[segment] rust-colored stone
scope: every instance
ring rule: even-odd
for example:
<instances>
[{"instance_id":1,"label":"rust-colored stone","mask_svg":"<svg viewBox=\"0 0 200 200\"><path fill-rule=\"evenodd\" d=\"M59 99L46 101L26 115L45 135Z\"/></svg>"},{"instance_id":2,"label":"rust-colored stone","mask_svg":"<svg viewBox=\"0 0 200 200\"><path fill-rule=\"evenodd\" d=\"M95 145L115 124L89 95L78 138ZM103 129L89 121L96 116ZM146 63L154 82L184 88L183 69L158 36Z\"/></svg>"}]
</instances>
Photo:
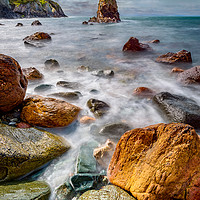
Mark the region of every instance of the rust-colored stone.
<instances>
[{"instance_id":1,"label":"rust-colored stone","mask_svg":"<svg viewBox=\"0 0 200 200\"><path fill-rule=\"evenodd\" d=\"M193 127L189 125L178 123L173 123L169 124L157 124L143 128L139 128L126 132L121 138L117 145L108 169L108 176L111 183L131 192L133 196L139 200L169 200L176 199L185 200L185 195L187 200L198 199L200 191L200 140Z\"/></svg>"},{"instance_id":2,"label":"rust-colored stone","mask_svg":"<svg viewBox=\"0 0 200 200\"><path fill-rule=\"evenodd\" d=\"M176 67L174 67L171 71L171 73L180 73L184 71L183 69Z\"/></svg>"},{"instance_id":3,"label":"rust-colored stone","mask_svg":"<svg viewBox=\"0 0 200 200\"><path fill-rule=\"evenodd\" d=\"M33 127L29 124L24 122L19 122L21 123L18 123L16 127L19 128L29 128Z\"/></svg>"},{"instance_id":4,"label":"rust-colored stone","mask_svg":"<svg viewBox=\"0 0 200 200\"><path fill-rule=\"evenodd\" d=\"M141 97L151 98L152 97L155 95L155 92L152 90L146 87L139 87L137 88L133 91L134 96L135 95Z\"/></svg>"},{"instance_id":5,"label":"rust-colored stone","mask_svg":"<svg viewBox=\"0 0 200 200\"><path fill-rule=\"evenodd\" d=\"M64 101L52 98L47 98L40 96L34 95L36 96L31 96L26 99L25 99L23 107L21 114L21 118L23 121L36 126L47 127L51 128L52 127L61 127L66 126L73 122L77 117L80 110L80 108Z\"/></svg>"},{"instance_id":6,"label":"rust-colored stone","mask_svg":"<svg viewBox=\"0 0 200 200\"><path fill-rule=\"evenodd\" d=\"M51 40L51 36L47 33L41 32L37 32L33 34L24 38L23 40L27 41L38 40Z\"/></svg>"},{"instance_id":7,"label":"rust-colored stone","mask_svg":"<svg viewBox=\"0 0 200 200\"><path fill-rule=\"evenodd\" d=\"M84 116L82 117L81 117L79 121L81 122L79 123L86 124L90 124L95 122L97 120L95 118L88 116Z\"/></svg>"},{"instance_id":8,"label":"rust-colored stone","mask_svg":"<svg viewBox=\"0 0 200 200\"><path fill-rule=\"evenodd\" d=\"M42 79L43 77L43 75L34 67L28 67L30 68L26 68L22 69L23 72L28 80Z\"/></svg>"},{"instance_id":9,"label":"rust-colored stone","mask_svg":"<svg viewBox=\"0 0 200 200\"><path fill-rule=\"evenodd\" d=\"M6 55L0 54L0 112L6 112L10 111L20 104L21 104L25 96L26 91L27 87L27 80L23 74L20 66L18 62L14 59L13 58Z\"/></svg>"},{"instance_id":10,"label":"rust-colored stone","mask_svg":"<svg viewBox=\"0 0 200 200\"><path fill-rule=\"evenodd\" d=\"M122 50L125 51L131 51L133 52L146 50L151 47L148 46L150 45L139 43L139 40L138 39L134 37L129 37L131 38L127 41Z\"/></svg>"},{"instance_id":11,"label":"rust-colored stone","mask_svg":"<svg viewBox=\"0 0 200 200\"><path fill-rule=\"evenodd\" d=\"M169 52L163 55L159 56L156 60L158 62L164 63L168 63L170 64L184 62L182 63L188 62L192 62L191 54L190 52L185 50L182 50L176 53Z\"/></svg>"}]
</instances>

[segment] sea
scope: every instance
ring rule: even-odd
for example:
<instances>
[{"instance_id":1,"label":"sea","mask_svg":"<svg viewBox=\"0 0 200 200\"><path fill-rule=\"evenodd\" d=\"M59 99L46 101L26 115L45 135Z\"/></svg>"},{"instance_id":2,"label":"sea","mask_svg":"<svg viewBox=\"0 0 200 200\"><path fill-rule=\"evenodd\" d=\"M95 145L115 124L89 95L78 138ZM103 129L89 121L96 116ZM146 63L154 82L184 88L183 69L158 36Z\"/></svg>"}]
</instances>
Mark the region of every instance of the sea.
<instances>
[{"instance_id":1,"label":"sea","mask_svg":"<svg viewBox=\"0 0 200 200\"><path fill-rule=\"evenodd\" d=\"M168 52L176 52L184 49L190 51L194 62L178 66L183 69L188 69L194 66L200 65L200 17L186 17L182 16L168 17L122 17L120 23L110 24L102 24L82 25L82 22L89 19L89 17L81 17L72 16L64 18L37 18L42 24L42 26L30 26L35 19L1 19L0 34L0 53L11 56L17 60L22 68L35 67L45 76L41 81L30 81L27 90L27 96L31 94L46 96L56 92L69 92L78 91L82 94L78 100L68 101L71 103L78 106L82 109L81 114L94 117L87 106L87 102L91 97L106 102L111 107L108 113L102 118L97 119L94 123L85 125L75 122L68 127L61 128L45 129L63 137L70 143L71 149L62 156L54 160L40 173L35 175L36 179L45 181L50 185L52 192L51 200L55 198L55 189L64 183L70 174L74 173L75 165L80 146L89 141L95 140L102 144L107 140L109 136L100 136L92 131L97 127L102 127L108 124L122 122L129 124L131 128L140 128L158 123L168 123L169 121L152 103L150 99L142 99L132 94L137 87L148 87L157 93L162 92L169 92L173 94L181 95L193 99L200 105L200 89L199 85L186 86L177 82L177 74L172 74L171 71L174 65L162 64L154 61L157 57ZM161 43L148 45L152 48L145 52L127 53L122 52L123 45L127 42L130 37L137 37L141 43L147 43L152 40L159 39ZM51 34L52 41L44 44L42 48L29 47L24 45L23 38L39 31ZM105 69L114 70L114 78L106 78L95 76L90 72L92 71ZM82 86L74 90L55 86L58 81L78 82ZM50 70L45 68L44 62L49 59L55 59L60 63L60 68ZM50 84L54 86L42 92L34 91L34 88L42 84ZM91 71L80 71L78 67L87 65ZM23 23L23 27L16 27L16 23ZM90 91L95 89L96 93Z\"/></svg>"}]
</instances>

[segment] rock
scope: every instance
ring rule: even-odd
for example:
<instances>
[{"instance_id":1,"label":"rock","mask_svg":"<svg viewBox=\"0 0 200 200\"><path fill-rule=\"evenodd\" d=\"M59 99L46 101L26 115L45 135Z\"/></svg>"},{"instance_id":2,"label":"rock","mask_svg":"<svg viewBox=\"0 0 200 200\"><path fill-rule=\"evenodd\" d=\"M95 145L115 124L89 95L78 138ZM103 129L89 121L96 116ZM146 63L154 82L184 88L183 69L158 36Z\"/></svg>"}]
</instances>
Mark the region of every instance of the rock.
<instances>
[{"instance_id":1,"label":"rock","mask_svg":"<svg viewBox=\"0 0 200 200\"><path fill-rule=\"evenodd\" d=\"M190 125L196 127L194 128L200 127L200 122L199 124L200 118L200 106L193 100L186 97L177 95L171 94L167 92L162 92L158 94L156 94L153 98L153 100L163 112L164 112L171 122L176 122L190 124Z\"/></svg>"},{"instance_id":2,"label":"rock","mask_svg":"<svg viewBox=\"0 0 200 200\"><path fill-rule=\"evenodd\" d=\"M116 144L109 139L108 139L105 144L104 144L99 147L94 149L93 154L93 155L96 159L99 164L103 167L105 168L103 169L107 169L109 163L111 159L115 149Z\"/></svg>"},{"instance_id":3,"label":"rock","mask_svg":"<svg viewBox=\"0 0 200 200\"><path fill-rule=\"evenodd\" d=\"M16 16L18 15L14 13L11 8L9 0L1 0L0 3L0 18L10 18L10 19L18 17Z\"/></svg>"},{"instance_id":4,"label":"rock","mask_svg":"<svg viewBox=\"0 0 200 200\"><path fill-rule=\"evenodd\" d=\"M17 23L16 27L22 27L24 25L21 23Z\"/></svg>"},{"instance_id":5,"label":"rock","mask_svg":"<svg viewBox=\"0 0 200 200\"><path fill-rule=\"evenodd\" d=\"M32 47L41 48L46 46L44 44L37 41L24 41L24 45L28 47Z\"/></svg>"},{"instance_id":6,"label":"rock","mask_svg":"<svg viewBox=\"0 0 200 200\"><path fill-rule=\"evenodd\" d=\"M47 96L49 96L60 97L66 100L78 100L80 95L80 93L78 92L61 92L57 93L53 93Z\"/></svg>"},{"instance_id":7,"label":"rock","mask_svg":"<svg viewBox=\"0 0 200 200\"><path fill-rule=\"evenodd\" d=\"M110 78L114 77L114 71L112 70L96 70L91 73L91 74L95 76L106 78Z\"/></svg>"},{"instance_id":8,"label":"rock","mask_svg":"<svg viewBox=\"0 0 200 200\"><path fill-rule=\"evenodd\" d=\"M90 124L95 122L97 120L95 118L87 116L84 116L80 118L79 122L82 124Z\"/></svg>"},{"instance_id":9,"label":"rock","mask_svg":"<svg viewBox=\"0 0 200 200\"><path fill-rule=\"evenodd\" d=\"M136 88L133 92L134 95L140 97L148 98L152 98L156 93L152 90L146 87L140 87Z\"/></svg>"},{"instance_id":10,"label":"rock","mask_svg":"<svg viewBox=\"0 0 200 200\"><path fill-rule=\"evenodd\" d=\"M88 25L88 22L87 21L83 21L82 24L84 25Z\"/></svg>"},{"instance_id":11,"label":"rock","mask_svg":"<svg viewBox=\"0 0 200 200\"><path fill-rule=\"evenodd\" d=\"M31 96L25 100L24 103L21 115L21 118L23 121L36 126L47 127L51 128L52 127L60 127L67 126L73 122L77 117L81 109L78 107L64 101L59 100L52 98L47 98L40 96Z\"/></svg>"},{"instance_id":12,"label":"rock","mask_svg":"<svg viewBox=\"0 0 200 200\"><path fill-rule=\"evenodd\" d=\"M37 92L44 92L48 90L52 89L53 85L49 84L42 84L40 85L36 87L35 87L34 91Z\"/></svg>"},{"instance_id":13,"label":"rock","mask_svg":"<svg viewBox=\"0 0 200 200\"><path fill-rule=\"evenodd\" d=\"M97 146L98 148L98 143L94 141L90 142L88 142L84 144L80 147L79 153L77 157L76 170L76 172L77 174L82 173L97 173L96 159L94 158L93 153L94 150Z\"/></svg>"},{"instance_id":14,"label":"rock","mask_svg":"<svg viewBox=\"0 0 200 200\"><path fill-rule=\"evenodd\" d=\"M118 8L116 0L99 0L97 15L97 22L102 23L110 23L117 22L121 21L119 15Z\"/></svg>"},{"instance_id":15,"label":"rock","mask_svg":"<svg viewBox=\"0 0 200 200\"><path fill-rule=\"evenodd\" d=\"M43 24L38 20L36 20L32 22L31 25L32 26L39 26Z\"/></svg>"},{"instance_id":16,"label":"rock","mask_svg":"<svg viewBox=\"0 0 200 200\"><path fill-rule=\"evenodd\" d=\"M41 1L37 0L29 1L24 1L19 3L19 2L14 0L10 0L10 4L12 5L13 9L13 11L19 15L21 17L31 18L38 17L66 17L62 9L57 2L51 1L52 0L45 1L47 0Z\"/></svg>"},{"instance_id":17,"label":"rock","mask_svg":"<svg viewBox=\"0 0 200 200\"><path fill-rule=\"evenodd\" d=\"M30 41L34 41L37 40L35 41L40 40L51 40L51 36L47 33L41 32L37 32L32 35L26 37L22 40L29 42Z\"/></svg>"},{"instance_id":18,"label":"rock","mask_svg":"<svg viewBox=\"0 0 200 200\"><path fill-rule=\"evenodd\" d=\"M102 101L95 99L89 99L87 103L87 105L92 113L95 113L93 114L97 117L101 117L107 113L110 108L110 106L106 103Z\"/></svg>"},{"instance_id":19,"label":"rock","mask_svg":"<svg viewBox=\"0 0 200 200\"><path fill-rule=\"evenodd\" d=\"M48 59L50 60L46 60L45 63L44 62L46 68L50 69L55 68L59 68L60 66L57 60L53 59Z\"/></svg>"},{"instance_id":20,"label":"rock","mask_svg":"<svg viewBox=\"0 0 200 200\"><path fill-rule=\"evenodd\" d=\"M28 67L30 68L26 68L22 69L23 72L27 79L29 80L42 79L43 77L43 75L34 67Z\"/></svg>"},{"instance_id":21,"label":"rock","mask_svg":"<svg viewBox=\"0 0 200 200\"><path fill-rule=\"evenodd\" d=\"M51 191L51 190L48 184L44 182L40 181L25 182L25 181L20 182L18 181L19 182L15 182L5 183L0 185L0 199L9 200L13 199L17 200L31 200L35 199L40 200L45 200L49 199Z\"/></svg>"},{"instance_id":22,"label":"rock","mask_svg":"<svg viewBox=\"0 0 200 200\"><path fill-rule=\"evenodd\" d=\"M10 111L22 103L23 99L24 99L28 83L26 78L23 74L21 68L19 64L16 60L11 57L1 54L0 55L0 86L1 84L0 91L0 113L2 112L6 112Z\"/></svg>"},{"instance_id":23,"label":"rock","mask_svg":"<svg viewBox=\"0 0 200 200\"><path fill-rule=\"evenodd\" d=\"M171 71L171 73L180 73L184 71L183 69L176 67L174 67Z\"/></svg>"},{"instance_id":24,"label":"rock","mask_svg":"<svg viewBox=\"0 0 200 200\"><path fill-rule=\"evenodd\" d=\"M160 43L160 40L156 39L156 40L149 41L149 43Z\"/></svg>"},{"instance_id":25,"label":"rock","mask_svg":"<svg viewBox=\"0 0 200 200\"><path fill-rule=\"evenodd\" d=\"M127 41L122 50L122 51L126 52L124 51L130 51L134 52L146 50L150 48L149 45L145 44L139 43L139 40L137 38L131 37L129 37L131 38Z\"/></svg>"},{"instance_id":26,"label":"rock","mask_svg":"<svg viewBox=\"0 0 200 200\"><path fill-rule=\"evenodd\" d=\"M82 66L84 65L81 66L76 69L81 72L84 71L88 71L86 72L90 71L90 67L88 66Z\"/></svg>"},{"instance_id":27,"label":"rock","mask_svg":"<svg viewBox=\"0 0 200 200\"><path fill-rule=\"evenodd\" d=\"M158 124L142 128L138 128L127 132L123 135L118 143L108 169L108 176L111 183L131 192L134 197L138 200L142 200L146 199L151 200L177 199L184 200L189 200L188 195L193 192L197 194L200 190L199 184L200 182L200 140L193 127L185 124L177 123L172 123L170 124ZM194 186L193 180L197 180Z\"/></svg>"},{"instance_id":28,"label":"rock","mask_svg":"<svg viewBox=\"0 0 200 200\"><path fill-rule=\"evenodd\" d=\"M33 128L22 129L0 124L0 137L2 142L0 149L0 180L3 181L12 180L25 175L41 167L53 159L59 156L68 150L70 146L64 139L59 136L51 134L51 133Z\"/></svg>"},{"instance_id":29,"label":"rock","mask_svg":"<svg viewBox=\"0 0 200 200\"><path fill-rule=\"evenodd\" d=\"M91 17L88 22L98 22L96 17L94 16L95 17Z\"/></svg>"},{"instance_id":30,"label":"rock","mask_svg":"<svg viewBox=\"0 0 200 200\"><path fill-rule=\"evenodd\" d=\"M178 81L179 81L185 84L189 84L200 83L200 66L196 66L191 68L187 70L186 70L178 75Z\"/></svg>"},{"instance_id":31,"label":"rock","mask_svg":"<svg viewBox=\"0 0 200 200\"><path fill-rule=\"evenodd\" d=\"M163 55L159 56L156 60L158 62L171 64L178 63L183 63L187 62L191 63L192 62L191 53L185 50L182 50L176 53L173 53L169 52Z\"/></svg>"},{"instance_id":32,"label":"rock","mask_svg":"<svg viewBox=\"0 0 200 200\"><path fill-rule=\"evenodd\" d=\"M101 92L95 89L94 89L90 90L90 92L91 94L95 94L96 95L100 93Z\"/></svg>"},{"instance_id":33,"label":"rock","mask_svg":"<svg viewBox=\"0 0 200 200\"><path fill-rule=\"evenodd\" d=\"M94 190L90 190L84 193L84 194L80 196L78 200L92 200L96 199L115 200L136 200L136 199L120 188L116 186L112 185L108 185L102 188L102 189L98 191Z\"/></svg>"},{"instance_id":34,"label":"rock","mask_svg":"<svg viewBox=\"0 0 200 200\"><path fill-rule=\"evenodd\" d=\"M66 88L73 89L77 89L82 85L78 84L80 83L74 82L60 81L59 82L58 81L56 85L59 86Z\"/></svg>"},{"instance_id":35,"label":"rock","mask_svg":"<svg viewBox=\"0 0 200 200\"><path fill-rule=\"evenodd\" d=\"M21 123L18 123L16 127L19 128L31 128L31 125L27 123L23 122L19 122Z\"/></svg>"},{"instance_id":36,"label":"rock","mask_svg":"<svg viewBox=\"0 0 200 200\"><path fill-rule=\"evenodd\" d=\"M110 123L105 125L105 126L100 129L99 134L102 135L106 136L108 138L112 139L116 141L118 141L123 134L127 131L131 129L129 125L125 123L121 122L117 123Z\"/></svg>"}]
</instances>

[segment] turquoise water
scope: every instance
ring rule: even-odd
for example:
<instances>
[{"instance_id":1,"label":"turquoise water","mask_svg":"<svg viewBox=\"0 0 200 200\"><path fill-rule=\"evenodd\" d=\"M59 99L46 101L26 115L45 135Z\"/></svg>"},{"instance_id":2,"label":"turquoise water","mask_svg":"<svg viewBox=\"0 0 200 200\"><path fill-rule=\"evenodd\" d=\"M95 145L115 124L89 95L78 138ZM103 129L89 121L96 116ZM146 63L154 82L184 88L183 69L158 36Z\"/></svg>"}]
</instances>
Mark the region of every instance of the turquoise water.
<instances>
[{"instance_id":1,"label":"turquoise water","mask_svg":"<svg viewBox=\"0 0 200 200\"><path fill-rule=\"evenodd\" d=\"M122 18L122 22L117 24L104 24L82 25L82 21L88 20L88 17L71 17L67 18L61 18L39 19L43 25L36 27L29 26L34 19L0 20L5 25L0 27L0 45L1 53L14 57L20 64L22 68L31 67L35 67L44 74L44 79L39 82L31 82L28 87L27 94L37 94L46 96L53 92L68 91L73 91L55 87L42 93L34 93L34 88L41 84L52 84L55 86L58 81L62 80L79 82L83 86L78 90L83 94L79 101L70 102L82 108L82 114L93 116L90 112L86 105L87 100L94 98L105 101L111 105L111 109L108 115L103 118L96 121L95 125L100 126L112 122L126 121L133 128L142 127L153 124L163 122L167 122L147 100L139 100L132 95L134 89L141 86L148 87L157 92L167 91L176 94L183 95L195 99L200 106L200 101L199 97L200 93L199 86L185 87L178 84L176 80L176 76L171 74L170 71L175 66L159 64L155 62L156 57L164 53L171 52L176 52L183 49L190 51L193 59L193 63L181 66L184 70L193 66L200 65L200 17L142 17ZM49 130L66 138L72 146L71 150L60 158L53 161L39 178L48 182L52 188L52 191L66 180L67 176L73 171L76 157L78 149L83 142L90 140L94 137L90 130L92 125L84 126L78 124L75 129L74 126L67 128ZM158 39L162 42L158 44L150 44L152 50L146 52L131 54L124 54L122 51L123 44L132 36L137 38L143 43L151 40ZM52 42L48 43L42 48L32 48L24 46L22 39L28 35L38 31L52 33ZM114 78L110 79L99 78L90 74L90 72L78 72L76 68L82 65L89 66L92 70L97 69L112 69L115 73ZM56 59L60 63L60 67L59 71L46 71L43 63L50 58ZM99 91L99 94L95 95L90 93L91 88ZM24 27L14 27L19 22L23 23ZM103 142L108 138L94 138Z\"/></svg>"}]
</instances>

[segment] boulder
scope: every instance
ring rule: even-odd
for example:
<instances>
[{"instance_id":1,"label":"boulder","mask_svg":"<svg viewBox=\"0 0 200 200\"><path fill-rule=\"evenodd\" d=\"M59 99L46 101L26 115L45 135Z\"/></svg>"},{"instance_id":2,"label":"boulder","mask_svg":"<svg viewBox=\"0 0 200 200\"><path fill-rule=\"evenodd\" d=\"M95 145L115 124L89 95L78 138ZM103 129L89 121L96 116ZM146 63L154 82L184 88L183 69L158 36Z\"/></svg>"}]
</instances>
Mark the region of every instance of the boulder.
<instances>
[{"instance_id":1,"label":"boulder","mask_svg":"<svg viewBox=\"0 0 200 200\"><path fill-rule=\"evenodd\" d=\"M16 60L11 57L1 54L0 55L0 86L1 84L0 91L0 113L3 112L7 112L13 109L20 104L21 104L25 96L26 91L28 82L26 78L23 74L21 68L19 64Z\"/></svg>"},{"instance_id":2,"label":"boulder","mask_svg":"<svg viewBox=\"0 0 200 200\"><path fill-rule=\"evenodd\" d=\"M24 25L21 23L17 23L16 27L22 27Z\"/></svg>"},{"instance_id":3,"label":"boulder","mask_svg":"<svg viewBox=\"0 0 200 200\"><path fill-rule=\"evenodd\" d=\"M158 124L142 128L134 129L125 133L121 138L117 145L108 169L108 176L111 183L131 192L134 197L138 200L170 200L174 199L185 200L192 200L191 196L199 198L200 184L200 140L193 127L189 125L178 123L173 123L169 124Z\"/></svg>"},{"instance_id":4,"label":"boulder","mask_svg":"<svg viewBox=\"0 0 200 200\"><path fill-rule=\"evenodd\" d=\"M45 200L49 199L51 191L51 190L48 184L44 182L40 181L36 181L26 182L25 181L21 182L17 181L19 182L13 182L2 184L0 186L0 199L7 200L18 200L31 200L35 199L40 200Z\"/></svg>"},{"instance_id":5,"label":"boulder","mask_svg":"<svg viewBox=\"0 0 200 200\"><path fill-rule=\"evenodd\" d=\"M49 96L60 97L66 100L70 100L68 101L73 100L78 100L80 95L82 95L78 92L60 92L58 93L53 93L47 96Z\"/></svg>"},{"instance_id":6,"label":"boulder","mask_svg":"<svg viewBox=\"0 0 200 200\"><path fill-rule=\"evenodd\" d=\"M53 88L54 86L50 84L42 84L34 88L34 91L39 93L40 92L44 92Z\"/></svg>"},{"instance_id":7,"label":"boulder","mask_svg":"<svg viewBox=\"0 0 200 200\"><path fill-rule=\"evenodd\" d=\"M43 75L34 67L30 67L28 68L23 68L22 70L27 79L29 80L42 79L43 77Z\"/></svg>"},{"instance_id":8,"label":"boulder","mask_svg":"<svg viewBox=\"0 0 200 200\"><path fill-rule=\"evenodd\" d=\"M43 24L38 20L36 20L32 22L31 25L32 26L39 26Z\"/></svg>"},{"instance_id":9,"label":"boulder","mask_svg":"<svg viewBox=\"0 0 200 200\"><path fill-rule=\"evenodd\" d=\"M97 22L102 23L110 23L117 22L121 21L119 15L118 8L116 0L99 0L97 15Z\"/></svg>"},{"instance_id":10,"label":"boulder","mask_svg":"<svg viewBox=\"0 0 200 200\"><path fill-rule=\"evenodd\" d=\"M82 124L90 124L95 122L97 120L95 118L88 116L84 116L80 118L79 122Z\"/></svg>"},{"instance_id":11,"label":"boulder","mask_svg":"<svg viewBox=\"0 0 200 200\"><path fill-rule=\"evenodd\" d=\"M29 41L27 42L31 41L35 41L36 39L36 41L41 40L51 40L51 36L47 33L41 32L37 32L33 34L24 38L23 40L25 41Z\"/></svg>"},{"instance_id":12,"label":"boulder","mask_svg":"<svg viewBox=\"0 0 200 200\"><path fill-rule=\"evenodd\" d=\"M95 113L93 114L97 117L101 117L107 113L110 108L110 106L106 103L102 101L95 99L89 99L87 103L87 105L92 113Z\"/></svg>"},{"instance_id":13,"label":"boulder","mask_svg":"<svg viewBox=\"0 0 200 200\"><path fill-rule=\"evenodd\" d=\"M66 88L73 89L77 89L82 85L80 83L76 82L61 81L58 81L56 85L59 86Z\"/></svg>"},{"instance_id":14,"label":"boulder","mask_svg":"<svg viewBox=\"0 0 200 200\"><path fill-rule=\"evenodd\" d=\"M150 49L149 45L145 44L139 43L139 40L138 39L134 37L129 37L131 38L127 41L122 50L122 51L126 52L124 51L130 51L134 52L147 50L149 47Z\"/></svg>"},{"instance_id":15,"label":"boulder","mask_svg":"<svg viewBox=\"0 0 200 200\"><path fill-rule=\"evenodd\" d=\"M152 98L156 93L152 90L150 88L144 87L139 87L137 88L133 91L133 93L134 95L140 97L148 98Z\"/></svg>"},{"instance_id":16,"label":"boulder","mask_svg":"<svg viewBox=\"0 0 200 200\"><path fill-rule=\"evenodd\" d=\"M136 200L136 199L120 188L116 186L112 185L108 185L102 188L102 189L98 191L94 190L90 190L81 195L78 200L92 200L97 199L114 200Z\"/></svg>"},{"instance_id":17,"label":"boulder","mask_svg":"<svg viewBox=\"0 0 200 200\"><path fill-rule=\"evenodd\" d=\"M156 60L157 62L164 63L172 64L177 63L191 63L192 61L191 54L190 52L185 50L182 50L176 53L173 53L169 52L163 55L159 56Z\"/></svg>"},{"instance_id":18,"label":"boulder","mask_svg":"<svg viewBox=\"0 0 200 200\"><path fill-rule=\"evenodd\" d=\"M183 83L185 84L189 84L200 83L200 66L196 66L191 68L187 70L186 70L178 75L178 80Z\"/></svg>"},{"instance_id":19,"label":"boulder","mask_svg":"<svg viewBox=\"0 0 200 200\"><path fill-rule=\"evenodd\" d=\"M171 94L167 92L163 92L156 94L153 98L153 100L158 106L162 111L168 118L171 122L176 122L189 124L195 127L195 128L199 128L200 126L200 106L193 100L186 97L177 95Z\"/></svg>"},{"instance_id":20,"label":"boulder","mask_svg":"<svg viewBox=\"0 0 200 200\"><path fill-rule=\"evenodd\" d=\"M184 71L183 69L176 67L174 67L171 71L171 73L180 73Z\"/></svg>"},{"instance_id":21,"label":"boulder","mask_svg":"<svg viewBox=\"0 0 200 200\"><path fill-rule=\"evenodd\" d=\"M66 17L62 9L58 3L51 0L46 0L42 1L38 0L28 1L22 1L20 2L16 0L10 0L10 4L12 5L13 9L14 12L18 14L18 16L23 17L29 18L40 17Z\"/></svg>"},{"instance_id":22,"label":"boulder","mask_svg":"<svg viewBox=\"0 0 200 200\"><path fill-rule=\"evenodd\" d=\"M49 69L55 68L59 68L60 66L57 60L53 59L48 59L50 60L46 60L45 63L44 62L46 68Z\"/></svg>"},{"instance_id":23,"label":"boulder","mask_svg":"<svg viewBox=\"0 0 200 200\"><path fill-rule=\"evenodd\" d=\"M40 96L31 96L24 100L22 111L21 114L21 118L23 121L36 126L47 127L51 128L54 127L62 127L67 126L77 119L77 117L81 109L78 107L64 101L52 98L47 98Z\"/></svg>"},{"instance_id":24,"label":"boulder","mask_svg":"<svg viewBox=\"0 0 200 200\"><path fill-rule=\"evenodd\" d=\"M34 128L25 128L27 129L16 128L2 124L0 124L0 138L1 142L0 151L0 180L3 181L12 180L25 175L41 167L53 159L59 156L68 150L70 146L62 137L52 134L48 132L39 130Z\"/></svg>"}]
</instances>

